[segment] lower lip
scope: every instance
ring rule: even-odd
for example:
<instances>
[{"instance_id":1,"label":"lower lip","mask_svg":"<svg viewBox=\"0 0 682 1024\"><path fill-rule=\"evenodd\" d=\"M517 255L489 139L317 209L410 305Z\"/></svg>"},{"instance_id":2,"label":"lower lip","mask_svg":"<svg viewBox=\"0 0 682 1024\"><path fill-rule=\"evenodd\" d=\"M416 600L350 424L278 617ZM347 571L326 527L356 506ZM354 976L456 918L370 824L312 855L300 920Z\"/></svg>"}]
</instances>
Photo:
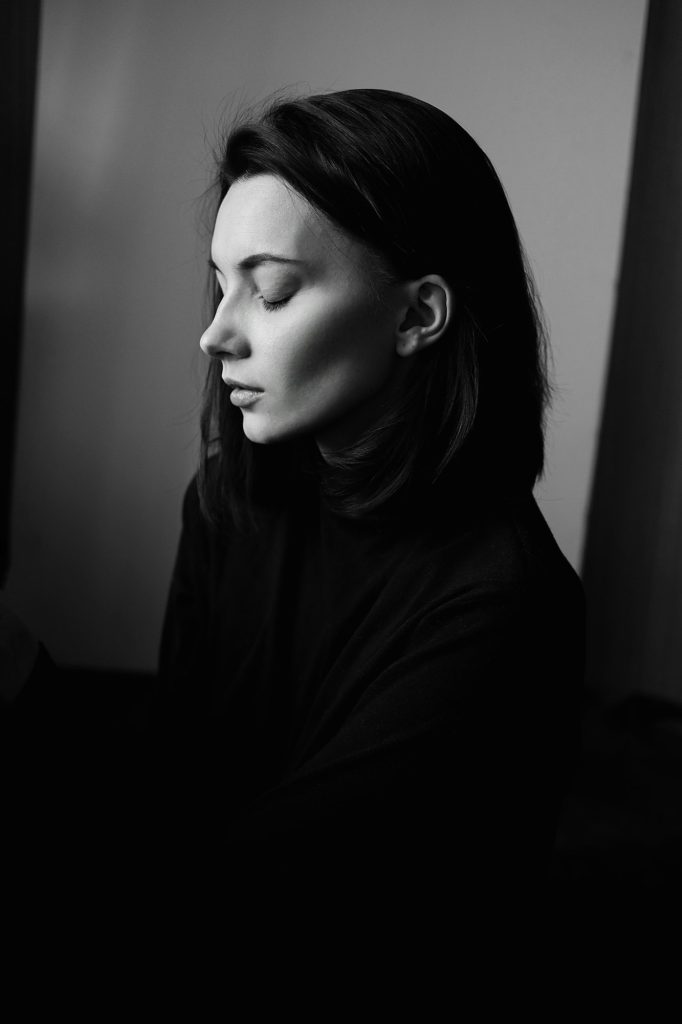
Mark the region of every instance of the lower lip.
<instances>
[{"instance_id":1,"label":"lower lip","mask_svg":"<svg viewBox=\"0 0 682 1024\"><path fill-rule=\"evenodd\" d=\"M230 400L233 405L240 407L244 407L251 404L261 397L262 392L243 389L235 388L230 392Z\"/></svg>"}]
</instances>

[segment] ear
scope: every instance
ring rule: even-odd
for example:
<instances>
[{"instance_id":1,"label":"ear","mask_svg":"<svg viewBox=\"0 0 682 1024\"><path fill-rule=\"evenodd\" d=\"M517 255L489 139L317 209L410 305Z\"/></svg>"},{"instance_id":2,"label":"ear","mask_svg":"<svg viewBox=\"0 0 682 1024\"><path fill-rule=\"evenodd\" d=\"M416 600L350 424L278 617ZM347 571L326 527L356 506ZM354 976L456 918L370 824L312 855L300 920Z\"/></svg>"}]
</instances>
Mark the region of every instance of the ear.
<instances>
[{"instance_id":1,"label":"ear","mask_svg":"<svg viewBox=\"0 0 682 1024\"><path fill-rule=\"evenodd\" d=\"M443 335L452 319L455 303L454 292L441 275L428 275L407 283L404 287L404 300L400 315L400 321L396 331L396 351L399 356L410 356L437 341Z\"/></svg>"}]
</instances>

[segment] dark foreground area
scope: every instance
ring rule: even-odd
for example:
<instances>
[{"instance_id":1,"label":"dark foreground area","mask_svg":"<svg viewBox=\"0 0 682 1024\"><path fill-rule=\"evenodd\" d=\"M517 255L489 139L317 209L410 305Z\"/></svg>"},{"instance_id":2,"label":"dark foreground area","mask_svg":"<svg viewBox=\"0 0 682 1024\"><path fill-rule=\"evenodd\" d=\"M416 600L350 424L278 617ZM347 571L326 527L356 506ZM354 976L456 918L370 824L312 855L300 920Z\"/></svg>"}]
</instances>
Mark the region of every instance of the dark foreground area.
<instances>
[{"instance_id":1,"label":"dark foreground area","mask_svg":"<svg viewBox=\"0 0 682 1024\"><path fill-rule=\"evenodd\" d=\"M560 820L549 880L549 905L560 921L567 915L586 924L602 911L606 916L615 911L626 921L629 910L669 913L682 902L682 707L660 699L637 694L606 708L593 703L585 708L582 727L582 750ZM152 685L151 676L90 672L79 670L63 674L70 693L70 706L79 719L92 725L95 732L121 734L138 731L144 722Z\"/></svg>"},{"instance_id":2,"label":"dark foreground area","mask_svg":"<svg viewBox=\"0 0 682 1024\"><path fill-rule=\"evenodd\" d=\"M551 890L567 908L603 903L626 911L628 907L664 912L678 906L682 887L682 708L672 702L642 694L635 694L607 708L594 705L586 709L583 719L581 756L564 809L558 831L551 877Z\"/></svg>"}]
</instances>

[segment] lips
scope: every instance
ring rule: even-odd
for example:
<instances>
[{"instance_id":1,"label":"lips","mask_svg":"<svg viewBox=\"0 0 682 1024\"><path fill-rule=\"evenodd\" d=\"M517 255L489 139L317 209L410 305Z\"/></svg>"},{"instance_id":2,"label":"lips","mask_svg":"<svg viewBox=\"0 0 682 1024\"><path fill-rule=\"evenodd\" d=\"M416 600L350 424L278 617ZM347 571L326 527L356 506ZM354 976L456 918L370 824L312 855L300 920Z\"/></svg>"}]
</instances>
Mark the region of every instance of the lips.
<instances>
[{"instance_id":1,"label":"lips","mask_svg":"<svg viewBox=\"0 0 682 1024\"><path fill-rule=\"evenodd\" d=\"M253 393L262 393L262 389L249 384L245 383L229 378L223 378L224 383L231 388Z\"/></svg>"}]
</instances>

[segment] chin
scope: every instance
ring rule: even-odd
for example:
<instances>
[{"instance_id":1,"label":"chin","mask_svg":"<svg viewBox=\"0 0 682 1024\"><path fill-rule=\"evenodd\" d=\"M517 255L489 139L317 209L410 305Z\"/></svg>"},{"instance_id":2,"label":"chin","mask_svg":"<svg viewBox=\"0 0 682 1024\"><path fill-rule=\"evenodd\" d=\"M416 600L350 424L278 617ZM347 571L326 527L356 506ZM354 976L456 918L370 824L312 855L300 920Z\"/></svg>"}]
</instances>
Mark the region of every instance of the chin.
<instances>
[{"instance_id":1,"label":"chin","mask_svg":"<svg viewBox=\"0 0 682 1024\"><path fill-rule=\"evenodd\" d=\"M246 414L243 421L243 431L248 440L255 444L264 445L274 444L286 439L288 435L285 432L279 431L271 425L253 420Z\"/></svg>"},{"instance_id":2,"label":"chin","mask_svg":"<svg viewBox=\"0 0 682 1024\"><path fill-rule=\"evenodd\" d=\"M264 445L272 443L273 439L271 435L266 431L251 428L244 422L243 429L244 434L248 440L255 444Z\"/></svg>"},{"instance_id":3,"label":"chin","mask_svg":"<svg viewBox=\"0 0 682 1024\"><path fill-rule=\"evenodd\" d=\"M311 427L303 424L291 425L284 427L245 415L242 424L244 434L253 444L266 445L276 444L292 440L301 436L314 433Z\"/></svg>"}]
</instances>

